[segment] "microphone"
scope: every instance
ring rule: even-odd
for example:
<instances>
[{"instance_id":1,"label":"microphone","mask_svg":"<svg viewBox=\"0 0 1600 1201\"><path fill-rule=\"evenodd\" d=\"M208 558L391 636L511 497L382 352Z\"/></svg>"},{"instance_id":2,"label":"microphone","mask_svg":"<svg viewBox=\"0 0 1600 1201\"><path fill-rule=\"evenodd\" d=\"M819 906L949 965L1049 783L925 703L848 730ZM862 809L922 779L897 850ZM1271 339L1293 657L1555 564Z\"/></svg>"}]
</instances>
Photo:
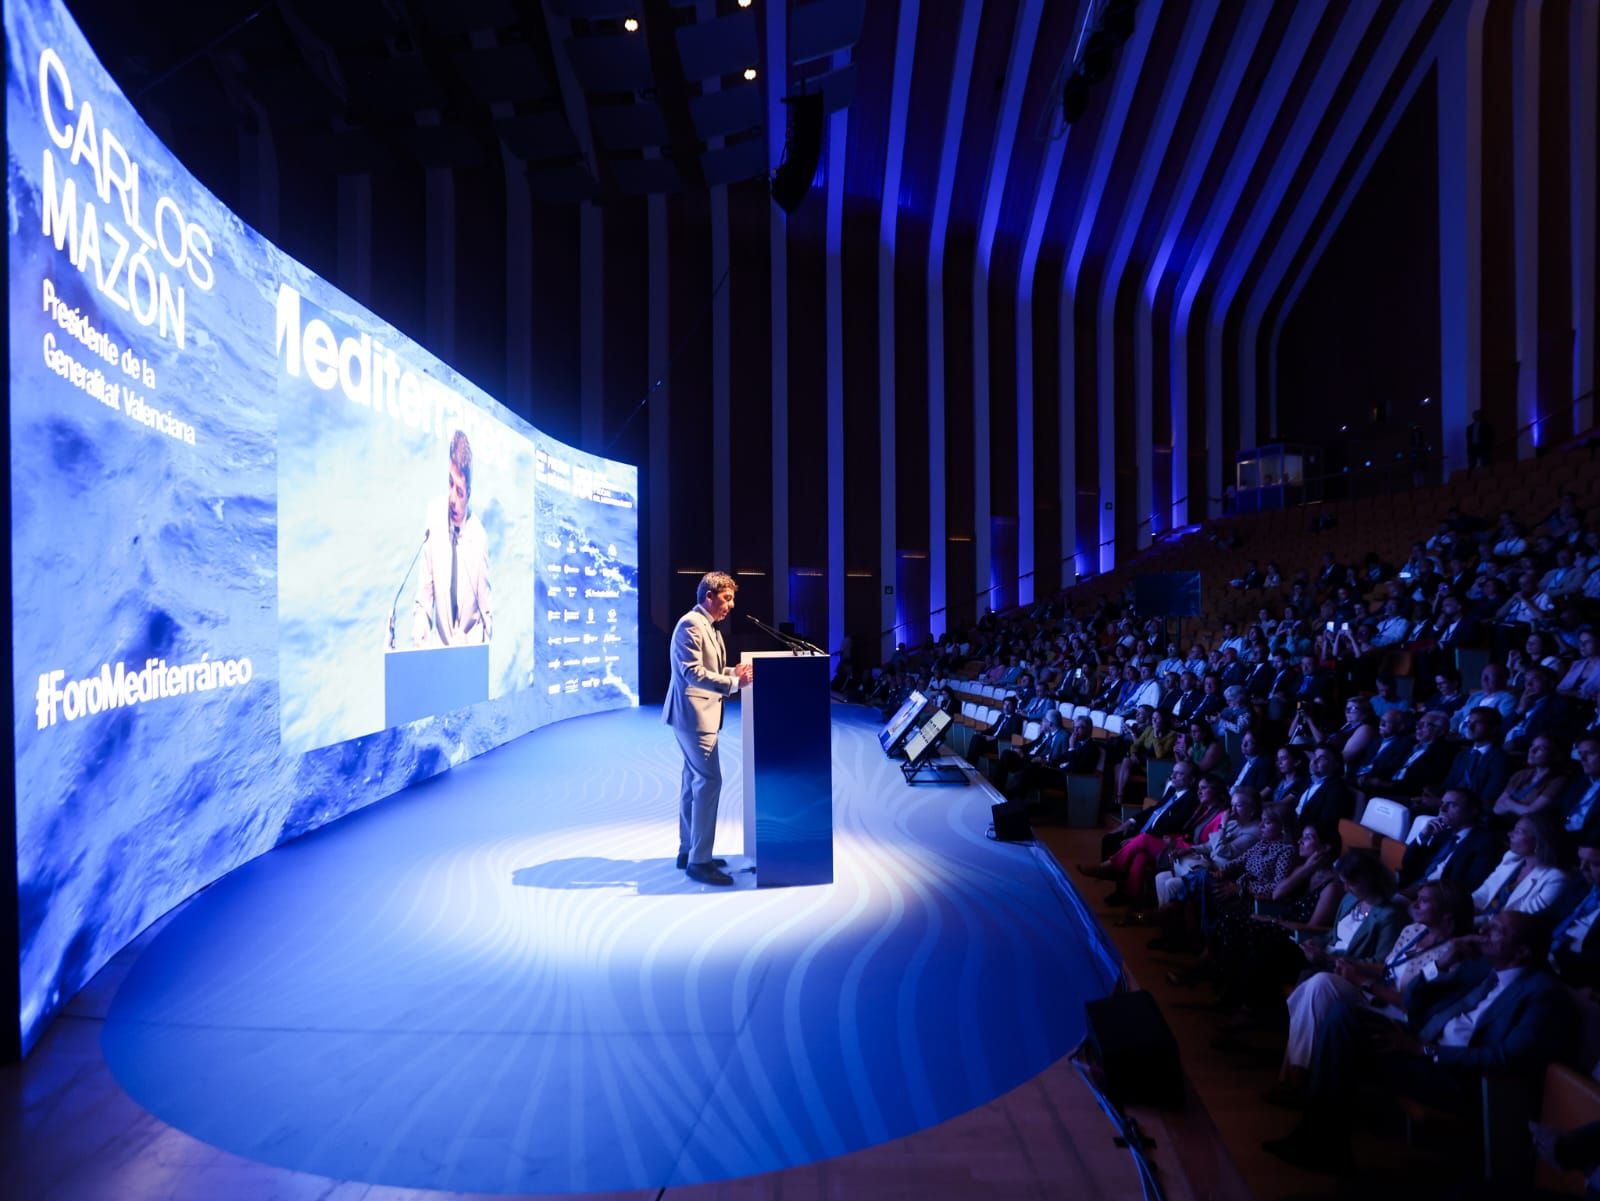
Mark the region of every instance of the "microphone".
<instances>
[{"instance_id":1,"label":"microphone","mask_svg":"<svg viewBox=\"0 0 1600 1201\"><path fill-rule=\"evenodd\" d=\"M824 654L821 650L805 640L785 633L772 627L746 611L744 617L767 634L784 645L794 654L806 653Z\"/></svg>"},{"instance_id":2,"label":"microphone","mask_svg":"<svg viewBox=\"0 0 1600 1201\"><path fill-rule=\"evenodd\" d=\"M423 548L428 540L431 530L425 529L423 536L402 580L401 584L397 591L391 609L391 613L388 624L388 648L393 650L395 643L395 631L398 603Z\"/></svg>"}]
</instances>

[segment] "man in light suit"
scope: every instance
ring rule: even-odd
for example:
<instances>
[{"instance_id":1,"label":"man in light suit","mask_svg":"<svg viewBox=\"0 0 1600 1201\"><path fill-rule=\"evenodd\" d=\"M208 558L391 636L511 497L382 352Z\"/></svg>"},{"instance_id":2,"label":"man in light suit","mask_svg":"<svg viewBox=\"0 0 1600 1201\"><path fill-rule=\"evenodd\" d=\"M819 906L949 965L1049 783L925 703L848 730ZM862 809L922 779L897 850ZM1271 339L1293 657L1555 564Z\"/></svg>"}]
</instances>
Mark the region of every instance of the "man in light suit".
<instances>
[{"instance_id":1,"label":"man in light suit","mask_svg":"<svg viewBox=\"0 0 1600 1201\"><path fill-rule=\"evenodd\" d=\"M473 469L471 446L464 431L456 430L450 442L446 493L430 502L413 611L412 642L417 648L490 642L492 631L487 538L483 525L470 507Z\"/></svg>"},{"instance_id":2,"label":"man in light suit","mask_svg":"<svg viewBox=\"0 0 1600 1201\"><path fill-rule=\"evenodd\" d=\"M732 878L721 870L726 861L711 856L722 780L717 742L724 701L752 681L750 664L728 665L725 645L716 624L733 611L736 582L727 573L710 572L700 580L697 605L680 618L672 636L670 652L670 679L661 719L673 729L684 758L680 798L680 833L677 865L696 881L721 886L732 885Z\"/></svg>"}]
</instances>

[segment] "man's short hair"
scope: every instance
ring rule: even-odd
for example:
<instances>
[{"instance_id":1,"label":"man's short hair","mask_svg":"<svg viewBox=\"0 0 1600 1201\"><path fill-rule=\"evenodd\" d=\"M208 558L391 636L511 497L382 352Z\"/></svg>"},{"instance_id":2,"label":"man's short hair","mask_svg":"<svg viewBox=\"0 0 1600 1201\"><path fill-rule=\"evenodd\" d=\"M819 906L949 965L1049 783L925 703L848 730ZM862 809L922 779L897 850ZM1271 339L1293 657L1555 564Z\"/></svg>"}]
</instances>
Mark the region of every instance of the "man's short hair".
<instances>
[{"instance_id":1,"label":"man's short hair","mask_svg":"<svg viewBox=\"0 0 1600 1201\"><path fill-rule=\"evenodd\" d=\"M738 585L731 575L723 572L713 571L705 574L700 581L697 599L702 602L709 596L727 590L737 591Z\"/></svg>"},{"instance_id":2,"label":"man's short hair","mask_svg":"<svg viewBox=\"0 0 1600 1201\"><path fill-rule=\"evenodd\" d=\"M472 452L468 438L463 430L457 429L452 436L449 448L450 465L462 475L467 493L470 497L472 484Z\"/></svg>"}]
</instances>

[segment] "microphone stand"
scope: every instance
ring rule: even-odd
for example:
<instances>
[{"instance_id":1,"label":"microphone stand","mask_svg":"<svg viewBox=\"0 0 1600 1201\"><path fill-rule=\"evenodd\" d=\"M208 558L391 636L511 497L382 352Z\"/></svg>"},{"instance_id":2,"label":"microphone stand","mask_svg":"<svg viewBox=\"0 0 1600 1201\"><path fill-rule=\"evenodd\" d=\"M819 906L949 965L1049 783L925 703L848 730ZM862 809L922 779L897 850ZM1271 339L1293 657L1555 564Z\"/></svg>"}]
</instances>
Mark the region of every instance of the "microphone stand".
<instances>
[{"instance_id":1,"label":"microphone stand","mask_svg":"<svg viewBox=\"0 0 1600 1201\"><path fill-rule=\"evenodd\" d=\"M806 640L783 633L751 614L745 613L745 618L775 640L780 642L795 655L804 654L827 654Z\"/></svg>"},{"instance_id":2,"label":"microphone stand","mask_svg":"<svg viewBox=\"0 0 1600 1201\"><path fill-rule=\"evenodd\" d=\"M397 615L398 603L423 548L428 540L431 530L425 529L423 537L404 576L395 596L391 609L391 614L388 625L388 649L394 649L395 639L395 626Z\"/></svg>"}]
</instances>

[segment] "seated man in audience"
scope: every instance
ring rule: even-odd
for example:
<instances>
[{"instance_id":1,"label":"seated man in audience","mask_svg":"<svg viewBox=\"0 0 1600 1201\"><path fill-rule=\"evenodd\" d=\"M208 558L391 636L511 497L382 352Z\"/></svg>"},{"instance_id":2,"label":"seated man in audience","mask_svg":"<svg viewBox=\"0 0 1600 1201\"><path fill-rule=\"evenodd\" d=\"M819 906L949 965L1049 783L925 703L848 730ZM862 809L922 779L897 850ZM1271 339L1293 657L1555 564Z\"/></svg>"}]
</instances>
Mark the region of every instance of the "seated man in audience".
<instances>
[{"instance_id":1,"label":"seated man in audience","mask_svg":"<svg viewBox=\"0 0 1600 1201\"><path fill-rule=\"evenodd\" d=\"M1043 720L1048 713L1058 713L1056 702L1048 693L1047 687L1043 679L1034 682L1031 695L1021 709L1025 718L1031 720Z\"/></svg>"},{"instance_id":2,"label":"seated man in audience","mask_svg":"<svg viewBox=\"0 0 1600 1201\"><path fill-rule=\"evenodd\" d=\"M1442 736L1448 724L1446 717L1440 712L1425 711L1416 720L1416 740L1405 759L1390 776L1385 777L1374 771L1361 778L1361 786L1368 795L1403 798L1419 797L1427 787L1440 785L1454 760L1454 750Z\"/></svg>"},{"instance_id":3,"label":"seated man in audience","mask_svg":"<svg viewBox=\"0 0 1600 1201\"><path fill-rule=\"evenodd\" d=\"M1525 755L1530 741L1541 733L1566 734L1570 737L1569 716L1565 699L1555 693L1556 677L1552 669L1535 663L1526 668L1523 693L1503 738L1503 747L1514 755Z\"/></svg>"},{"instance_id":4,"label":"seated man in audience","mask_svg":"<svg viewBox=\"0 0 1600 1201\"><path fill-rule=\"evenodd\" d=\"M1261 752L1260 736L1252 730L1248 730L1240 737L1240 763L1229 785L1230 795L1242 788L1248 788L1260 794L1268 790L1273 781L1273 769L1269 758Z\"/></svg>"},{"instance_id":5,"label":"seated man in audience","mask_svg":"<svg viewBox=\"0 0 1600 1201\"><path fill-rule=\"evenodd\" d=\"M1123 821L1102 839L1102 863L1098 869L1085 869L1085 874L1121 881L1122 873L1113 869L1113 857L1124 844L1139 834L1149 834L1157 837L1180 832L1189 824L1198 801L1197 774L1193 764L1185 760L1175 764L1167 786L1154 806L1143 809Z\"/></svg>"},{"instance_id":6,"label":"seated man in audience","mask_svg":"<svg viewBox=\"0 0 1600 1201\"><path fill-rule=\"evenodd\" d=\"M1497 798L1503 791L1515 765L1500 745L1501 718L1497 709L1482 705L1469 714L1466 729L1469 744L1457 753L1443 782L1435 788L1424 788L1424 796L1433 802L1445 792L1454 789L1469 790L1479 797Z\"/></svg>"},{"instance_id":7,"label":"seated man in audience","mask_svg":"<svg viewBox=\"0 0 1600 1201\"><path fill-rule=\"evenodd\" d=\"M1387 780L1406 763L1414 747L1414 741L1411 736L1412 717L1409 711L1401 708L1392 708L1384 711L1378 718L1379 739L1367 762L1356 767L1354 783L1358 790L1371 794L1373 790L1368 783L1369 776Z\"/></svg>"},{"instance_id":8,"label":"seated man in audience","mask_svg":"<svg viewBox=\"0 0 1600 1201\"><path fill-rule=\"evenodd\" d=\"M1421 884L1444 881L1459 884L1469 893L1478 888L1502 858L1502 849L1499 839L1481 823L1482 805L1479 797L1469 791L1454 789L1444 792L1438 817L1426 820L1422 835L1407 845L1399 874L1401 891L1414 898Z\"/></svg>"},{"instance_id":9,"label":"seated man in audience","mask_svg":"<svg viewBox=\"0 0 1600 1201\"><path fill-rule=\"evenodd\" d=\"M1548 964L1570 988L1593 991L1600 988L1600 937L1594 934L1600 915L1600 831L1585 832L1578 842L1579 873L1590 887L1574 909L1558 922L1552 934Z\"/></svg>"},{"instance_id":10,"label":"seated man in audience","mask_svg":"<svg viewBox=\"0 0 1600 1201\"><path fill-rule=\"evenodd\" d=\"M1375 1085L1383 1094L1412 1096L1435 1108L1468 1115L1475 1110L1480 1095L1479 1080L1485 1073L1514 1078L1534 1096L1547 1067L1569 1055L1576 1042L1576 1014L1568 993L1545 968L1540 921L1522 913L1501 913L1491 920L1475 941L1481 955L1431 979L1415 979L1405 994L1406 1027L1402 1030L1376 1021L1367 1008L1344 1001L1333 1004L1316 1035L1305 1118L1287 1137L1264 1142L1266 1150L1310 1171L1343 1172L1350 1166L1349 1142L1359 1104L1357 1092L1365 1084ZM1375 1029L1387 1031L1389 1047L1374 1054L1370 1034Z\"/></svg>"},{"instance_id":11,"label":"seated man in audience","mask_svg":"<svg viewBox=\"0 0 1600 1201\"><path fill-rule=\"evenodd\" d=\"M1012 737L1023 733L1024 720L1018 710L1017 696L1009 693L1002 702L1002 712L991 725L970 740L967 753L968 761L976 765L987 755L996 754L999 750L1010 746Z\"/></svg>"},{"instance_id":12,"label":"seated man in audience","mask_svg":"<svg viewBox=\"0 0 1600 1201\"><path fill-rule=\"evenodd\" d=\"M1502 720L1502 730L1516 708L1517 698L1506 686L1506 672L1504 667L1498 663L1491 662L1485 665L1480 673L1478 690L1468 696L1465 703L1452 717L1451 736L1463 739L1467 737L1465 726L1467 715L1475 708L1483 706L1492 707L1499 713Z\"/></svg>"},{"instance_id":13,"label":"seated man in audience","mask_svg":"<svg viewBox=\"0 0 1600 1201\"><path fill-rule=\"evenodd\" d=\"M1314 825L1321 829L1335 829L1341 819L1351 816L1353 811L1353 795L1343 779L1343 763L1338 753L1328 746L1315 748L1310 757L1311 781L1295 803L1295 813L1300 825Z\"/></svg>"},{"instance_id":14,"label":"seated man in audience","mask_svg":"<svg viewBox=\"0 0 1600 1201\"><path fill-rule=\"evenodd\" d=\"M1024 788L1036 786L1037 778L1032 769L1039 768L1055 768L1066 755L1070 742L1068 732L1062 728L1059 711L1051 708L1043 716L1039 735L1021 748L1002 748L991 774L991 778L1009 798L1019 795Z\"/></svg>"},{"instance_id":15,"label":"seated man in audience","mask_svg":"<svg viewBox=\"0 0 1600 1201\"><path fill-rule=\"evenodd\" d=\"M1575 751L1582 771L1573 777L1562 796L1558 800L1564 828L1570 835L1579 836L1591 830L1600 830L1600 734L1586 733L1575 743Z\"/></svg>"}]
</instances>

